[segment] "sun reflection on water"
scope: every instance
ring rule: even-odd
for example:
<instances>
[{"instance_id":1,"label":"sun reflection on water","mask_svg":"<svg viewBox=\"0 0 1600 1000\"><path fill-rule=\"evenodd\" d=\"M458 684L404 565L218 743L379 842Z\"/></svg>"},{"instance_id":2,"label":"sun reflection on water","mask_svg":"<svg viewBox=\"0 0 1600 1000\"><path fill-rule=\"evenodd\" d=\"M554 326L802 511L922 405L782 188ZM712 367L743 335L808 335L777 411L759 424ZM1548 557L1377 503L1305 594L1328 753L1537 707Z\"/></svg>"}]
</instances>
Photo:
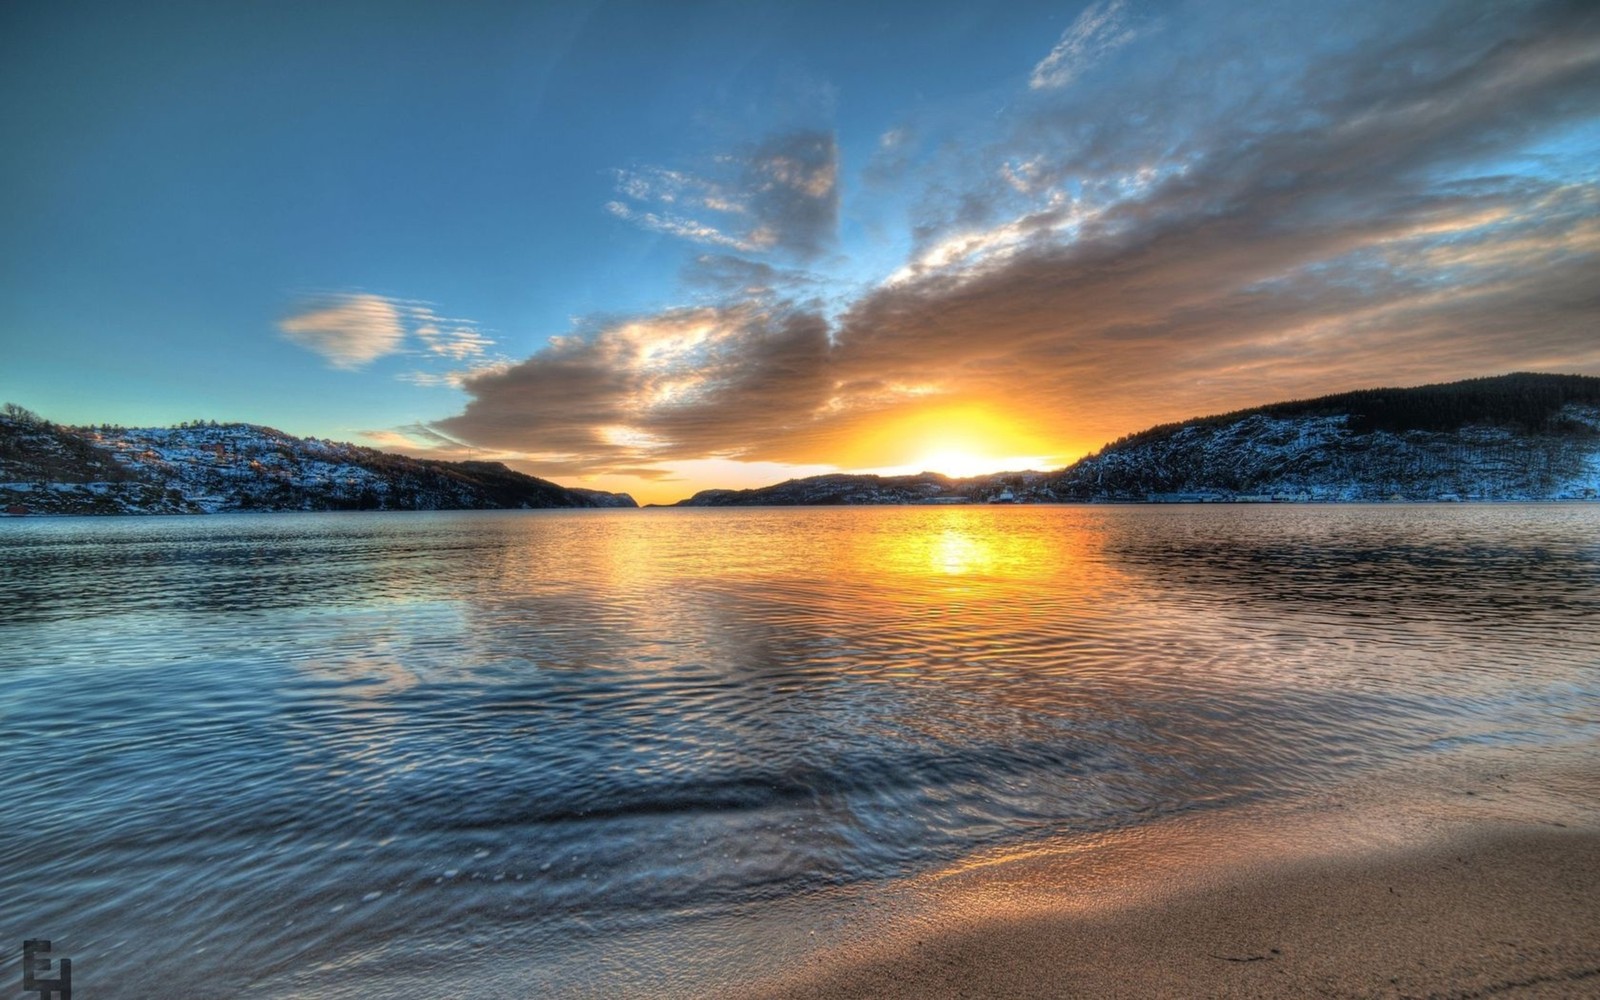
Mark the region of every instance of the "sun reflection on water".
<instances>
[{"instance_id":1,"label":"sun reflection on water","mask_svg":"<svg viewBox=\"0 0 1600 1000\"><path fill-rule=\"evenodd\" d=\"M953 529L947 529L937 537L932 547L933 551L932 569L951 575L959 575L991 569L994 562L992 546L986 545L972 535Z\"/></svg>"},{"instance_id":2,"label":"sun reflection on water","mask_svg":"<svg viewBox=\"0 0 1600 1000\"><path fill-rule=\"evenodd\" d=\"M546 962L583 933L678 932L682 914L732 914L753 903L916 875L950 881L983 859L1013 859L1057 833L1080 837L1248 799L1302 794L1344 774L1453 745L1595 740L1597 637L1592 511L1573 508L974 507L536 512L44 521L16 526L0 554L0 577L27 583L0 593L0 702L72 706L16 732L0 758L28 770L27 825L0 828L0 854L22 860L0 886L11 906L112 942L138 925L166 944L120 963L96 948L102 969L155 981L195 964L229 988L276 976L285 955L335 937L373 970L397 950L446 962L465 933ZM45 868L61 875L48 885L22 875Z\"/></svg>"}]
</instances>

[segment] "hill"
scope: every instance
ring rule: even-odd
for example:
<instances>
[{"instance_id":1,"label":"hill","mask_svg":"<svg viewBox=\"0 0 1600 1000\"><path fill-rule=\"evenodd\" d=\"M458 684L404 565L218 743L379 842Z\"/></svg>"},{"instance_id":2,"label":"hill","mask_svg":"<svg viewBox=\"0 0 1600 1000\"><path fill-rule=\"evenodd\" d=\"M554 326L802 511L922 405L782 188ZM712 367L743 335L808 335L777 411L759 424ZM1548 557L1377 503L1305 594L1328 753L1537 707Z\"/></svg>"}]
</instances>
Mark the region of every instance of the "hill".
<instances>
[{"instance_id":1,"label":"hill","mask_svg":"<svg viewBox=\"0 0 1600 1000\"><path fill-rule=\"evenodd\" d=\"M1041 489L1059 500L1280 499L1332 501L1521 500L1593 498L1600 489L1600 378L1523 373L1444 384L1369 390L1282 403L1151 428L1118 441L1045 480Z\"/></svg>"},{"instance_id":2,"label":"hill","mask_svg":"<svg viewBox=\"0 0 1600 1000\"><path fill-rule=\"evenodd\" d=\"M833 475L807 478L753 490L702 492L681 503L688 506L928 502L937 498L982 502L1009 494L1019 502L1384 501L1589 499L1600 495L1600 377L1519 373L1511 375L1408 388L1381 388L1280 403L1153 427L1122 438L1067 468L1051 473L1007 473L954 481L931 473L908 477Z\"/></svg>"},{"instance_id":3,"label":"hill","mask_svg":"<svg viewBox=\"0 0 1600 1000\"><path fill-rule=\"evenodd\" d=\"M977 477L957 479L931 472L896 476L831 474L792 480L766 487L738 490L717 489L701 491L676 506L801 506L937 503L982 500L1000 492L1003 478L1015 478L1018 483L1041 478L1041 473L1010 474L1006 477Z\"/></svg>"},{"instance_id":4,"label":"hill","mask_svg":"<svg viewBox=\"0 0 1600 1000\"><path fill-rule=\"evenodd\" d=\"M489 462L447 462L412 458L348 444L292 436L270 428L246 424L193 423L172 428L66 427L53 424L8 403L0 412L0 512L66 514L200 513L249 510L428 510L637 506L629 495L568 488Z\"/></svg>"},{"instance_id":5,"label":"hill","mask_svg":"<svg viewBox=\"0 0 1600 1000\"><path fill-rule=\"evenodd\" d=\"M986 502L1410 501L1595 499L1600 496L1600 377L1522 373L1412 388L1382 388L1278 403L1149 428L1118 440L1065 469L1052 472L1017 472L957 479L930 472L901 476L836 474L804 478L755 489L701 491L679 506L839 505ZM242 424L195 423L165 429L63 428L9 404L0 409L0 511L43 513L192 513L238 510L418 510L637 506L629 495L568 488L491 463L424 460Z\"/></svg>"}]
</instances>

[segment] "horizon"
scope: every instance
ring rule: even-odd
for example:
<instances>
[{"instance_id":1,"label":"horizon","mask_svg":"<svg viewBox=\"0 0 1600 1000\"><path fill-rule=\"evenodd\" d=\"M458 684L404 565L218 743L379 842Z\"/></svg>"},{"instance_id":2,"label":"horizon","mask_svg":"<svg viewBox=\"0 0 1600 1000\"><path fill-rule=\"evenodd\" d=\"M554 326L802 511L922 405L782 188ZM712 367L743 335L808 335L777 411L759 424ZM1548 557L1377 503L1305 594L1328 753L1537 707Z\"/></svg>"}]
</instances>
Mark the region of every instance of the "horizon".
<instances>
[{"instance_id":1,"label":"horizon","mask_svg":"<svg viewBox=\"0 0 1600 1000\"><path fill-rule=\"evenodd\" d=\"M1528 370L1600 376L1592 285L1600 260L1600 12L1575 3L1343 2L1323 8L1101 0L983 12L962 7L580 4L558 8L340 5L301 10L11 3L0 14L0 206L8 227L0 254L0 396L65 425L170 426L200 414L425 458L492 461L561 485L630 493L642 505L828 473L968 475L1055 469L1146 428L1295 399Z\"/></svg>"},{"instance_id":2,"label":"horizon","mask_svg":"<svg viewBox=\"0 0 1600 1000\"><path fill-rule=\"evenodd\" d=\"M990 469L960 474L930 467L923 469L884 469L832 470L788 477L752 485L724 486L713 483L699 486L697 492L707 490L759 490L768 486L776 486L802 478L813 478L825 475L871 475L878 477L919 477L923 475L934 475L958 482L1011 475L1053 475L1071 469L1080 462L1104 452L1126 438L1167 427L1203 422L1258 410L1269 410L1278 406L1300 405L1347 394L1332 394L1321 397L1294 398L1290 400L1272 400L1225 413L1202 413L1165 424L1155 424L1126 432L1108 440L1060 466L1042 467L1015 467L1011 469ZM1438 387L1515 378L1522 376L1548 376L1552 378L1594 378L1598 377L1559 371L1508 371L1500 374L1491 374L1450 382L1431 382L1425 386L1368 386L1356 392L1404 392L1416 389L1434 389ZM191 418L158 427L122 427L129 430L174 430L204 424L223 427L242 426L287 434L271 424L254 424L244 421L219 421L215 418ZM670 507L694 497L692 493L676 499L650 499L646 502L634 497L640 507ZM65 424L70 430L92 430L111 423L107 421L92 421L85 424ZM498 459L478 459L470 458L446 459L444 461L492 461L507 466ZM52 423L49 415L27 410L28 415ZM332 438L319 438L343 445L358 445L358 442L346 442ZM0 400L0 405L19 406L9 400ZM546 480L558 486L567 486L572 484ZM318 437L318 435L296 435L296 437ZM430 458L426 453L413 458ZM390 454L406 454L401 451L390 451ZM612 493L628 493L625 489Z\"/></svg>"},{"instance_id":3,"label":"horizon","mask_svg":"<svg viewBox=\"0 0 1600 1000\"><path fill-rule=\"evenodd\" d=\"M936 468L833 471L797 476L746 486L702 485L696 492L721 490L738 491L785 485L792 481L829 476L870 476L883 478L937 476L956 482L963 482L1015 475L1058 475L1121 444L1127 439L1167 428L1205 423L1260 411L1337 400L1351 393L1337 393L1302 398L1273 400L1233 411L1195 415L1170 423L1146 426L1106 441L1063 466L1006 468L960 474L948 472ZM1573 373L1517 371L1465 379L1452 382L1410 386L1387 385L1366 387L1354 392L1409 392L1520 378L1600 378ZM110 424L124 430L174 430L200 426L222 427L241 426L287 434L274 425L210 418L192 418L159 427L131 427ZM99 421L82 424L60 425L48 416L22 408L26 417L81 431L93 431L110 423ZM636 500L638 507L671 507L690 499L696 494L689 494L674 500ZM497 460L468 458L447 461L487 461L505 465ZM335 444L360 446L355 442L325 439ZM9 409L21 405L1 399L0 404ZM564 487L570 484L548 481Z\"/></svg>"}]
</instances>

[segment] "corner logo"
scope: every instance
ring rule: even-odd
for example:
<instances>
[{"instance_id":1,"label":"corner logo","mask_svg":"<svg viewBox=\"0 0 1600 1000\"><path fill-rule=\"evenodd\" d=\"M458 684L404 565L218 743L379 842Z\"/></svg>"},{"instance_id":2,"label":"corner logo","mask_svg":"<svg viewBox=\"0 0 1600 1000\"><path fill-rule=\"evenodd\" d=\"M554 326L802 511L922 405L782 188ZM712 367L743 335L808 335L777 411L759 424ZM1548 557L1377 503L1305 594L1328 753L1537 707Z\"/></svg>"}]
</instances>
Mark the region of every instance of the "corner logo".
<instances>
[{"instance_id":1,"label":"corner logo","mask_svg":"<svg viewBox=\"0 0 1600 1000\"><path fill-rule=\"evenodd\" d=\"M51 958L52 949L50 940L29 939L23 943L22 988L25 992L37 992L41 1000L71 1000L71 959L63 957ZM56 978L47 978L53 970ZM57 967L52 970L52 963Z\"/></svg>"}]
</instances>

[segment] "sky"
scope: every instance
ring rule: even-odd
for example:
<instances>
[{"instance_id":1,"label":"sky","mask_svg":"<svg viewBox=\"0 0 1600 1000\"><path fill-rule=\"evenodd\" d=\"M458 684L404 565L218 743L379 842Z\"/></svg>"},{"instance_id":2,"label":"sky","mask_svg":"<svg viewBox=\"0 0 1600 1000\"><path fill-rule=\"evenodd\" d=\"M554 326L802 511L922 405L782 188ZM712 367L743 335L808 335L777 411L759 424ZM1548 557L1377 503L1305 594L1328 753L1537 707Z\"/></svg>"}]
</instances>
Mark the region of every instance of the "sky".
<instances>
[{"instance_id":1,"label":"sky","mask_svg":"<svg viewBox=\"0 0 1600 1000\"><path fill-rule=\"evenodd\" d=\"M64 424L164 425L197 418L248 422L423 456L496 460L541 477L667 503L703 488L753 486L820 472L1055 468L1146 426L1291 398L1524 371L1600 374L1600 6L1591 2L1280 2L908 3L84 2L6 0L0 21L0 396Z\"/></svg>"}]
</instances>

